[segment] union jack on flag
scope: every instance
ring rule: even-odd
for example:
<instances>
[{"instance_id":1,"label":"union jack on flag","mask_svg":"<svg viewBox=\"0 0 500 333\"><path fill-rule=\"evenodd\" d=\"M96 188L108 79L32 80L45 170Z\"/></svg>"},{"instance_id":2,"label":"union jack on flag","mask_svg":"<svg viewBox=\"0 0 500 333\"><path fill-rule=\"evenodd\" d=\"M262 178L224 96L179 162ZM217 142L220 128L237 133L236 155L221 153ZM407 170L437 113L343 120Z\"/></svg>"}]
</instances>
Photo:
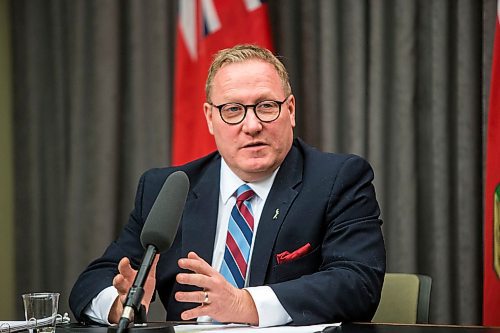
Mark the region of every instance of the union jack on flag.
<instances>
[{"instance_id":1,"label":"union jack on flag","mask_svg":"<svg viewBox=\"0 0 500 333\"><path fill-rule=\"evenodd\" d=\"M244 43L256 44L272 50L271 33L269 23L267 3L259 0L179 0L179 7L175 61L173 134L172 155L172 163L176 165L182 164L207 154L216 149L214 141L208 130L203 112L203 104L205 100L204 87L208 70L213 56L218 50Z\"/></svg>"}]
</instances>

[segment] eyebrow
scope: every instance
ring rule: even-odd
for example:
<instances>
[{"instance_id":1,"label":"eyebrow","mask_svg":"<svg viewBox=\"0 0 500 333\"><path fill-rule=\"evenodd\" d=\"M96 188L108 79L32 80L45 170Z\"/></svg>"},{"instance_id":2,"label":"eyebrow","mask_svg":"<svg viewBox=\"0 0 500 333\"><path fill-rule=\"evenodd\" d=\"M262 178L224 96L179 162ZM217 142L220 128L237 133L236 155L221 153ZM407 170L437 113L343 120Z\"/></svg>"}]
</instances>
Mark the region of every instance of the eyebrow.
<instances>
[{"instance_id":1,"label":"eyebrow","mask_svg":"<svg viewBox=\"0 0 500 333\"><path fill-rule=\"evenodd\" d=\"M261 95L259 96L253 100L252 104L256 104L262 101L269 101L280 100L280 98L270 97L266 95ZM222 97L228 101L220 104L230 103L234 103L245 104L241 99L229 98Z\"/></svg>"}]
</instances>

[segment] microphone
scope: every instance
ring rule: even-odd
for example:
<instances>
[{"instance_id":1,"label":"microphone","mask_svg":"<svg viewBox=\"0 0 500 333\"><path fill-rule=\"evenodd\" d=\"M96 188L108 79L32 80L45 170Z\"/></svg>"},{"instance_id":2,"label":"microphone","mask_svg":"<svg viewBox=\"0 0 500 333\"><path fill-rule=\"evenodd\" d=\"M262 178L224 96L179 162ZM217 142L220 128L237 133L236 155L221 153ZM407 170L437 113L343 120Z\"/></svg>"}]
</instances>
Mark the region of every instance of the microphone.
<instances>
[{"instance_id":1,"label":"microphone","mask_svg":"<svg viewBox=\"0 0 500 333\"><path fill-rule=\"evenodd\" d=\"M181 171L177 171L168 176L161 189L149 213L140 236L141 244L146 250L140 266L132 286L128 292L123 311L118 326L118 333L124 332L133 317L134 313L139 313L141 306L141 302L144 295L144 285L151 268L155 255L170 248L175 238L182 214L189 189L189 180L186 174Z\"/></svg>"}]
</instances>

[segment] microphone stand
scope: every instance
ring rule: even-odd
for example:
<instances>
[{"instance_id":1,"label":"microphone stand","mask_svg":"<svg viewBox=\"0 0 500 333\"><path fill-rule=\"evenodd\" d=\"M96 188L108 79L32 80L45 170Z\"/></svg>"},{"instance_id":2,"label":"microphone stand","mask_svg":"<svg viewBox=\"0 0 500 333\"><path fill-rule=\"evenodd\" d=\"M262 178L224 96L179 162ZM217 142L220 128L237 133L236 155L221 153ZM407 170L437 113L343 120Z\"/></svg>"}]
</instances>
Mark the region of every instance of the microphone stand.
<instances>
[{"instance_id":1,"label":"microphone stand","mask_svg":"<svg viewBox=\"0 0 500 333\"><path fill-rule=\"evenodd\" d=\"M137 322L141 324L147 322L145 306L141 304L144 294L144 286L152 265L154 259L157 252L157 249L152 245L148 245L142 261L132 286L128 292L121 318L120 319L118 325L117 333L123 333L127 328L129 323L135 318Z\"/></svg>"}]
</instances>

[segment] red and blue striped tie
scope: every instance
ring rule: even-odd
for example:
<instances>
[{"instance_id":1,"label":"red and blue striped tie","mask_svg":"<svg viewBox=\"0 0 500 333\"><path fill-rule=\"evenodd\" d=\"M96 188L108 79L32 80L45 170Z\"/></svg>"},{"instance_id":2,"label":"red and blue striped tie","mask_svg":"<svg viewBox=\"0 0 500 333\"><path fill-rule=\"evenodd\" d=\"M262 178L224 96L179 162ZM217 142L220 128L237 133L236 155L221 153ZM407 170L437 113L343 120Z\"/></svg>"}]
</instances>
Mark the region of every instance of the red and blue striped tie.
<instances>
[{"instance_id":1,"label":"red and blue striped tie","mask_svg":"<svg viewBox=\"0 0 500 333\"><path fill-rule=\"evenodd\" d=\"M236 192L236 203L231 212L228 228L224 258L221 268L221 274L232 284L236 287L240 288L244 287L251 245L253 236L254 221L250 199L256 194L248 185L244 184L239 187Z\"/></svg>"}]
</instances>

